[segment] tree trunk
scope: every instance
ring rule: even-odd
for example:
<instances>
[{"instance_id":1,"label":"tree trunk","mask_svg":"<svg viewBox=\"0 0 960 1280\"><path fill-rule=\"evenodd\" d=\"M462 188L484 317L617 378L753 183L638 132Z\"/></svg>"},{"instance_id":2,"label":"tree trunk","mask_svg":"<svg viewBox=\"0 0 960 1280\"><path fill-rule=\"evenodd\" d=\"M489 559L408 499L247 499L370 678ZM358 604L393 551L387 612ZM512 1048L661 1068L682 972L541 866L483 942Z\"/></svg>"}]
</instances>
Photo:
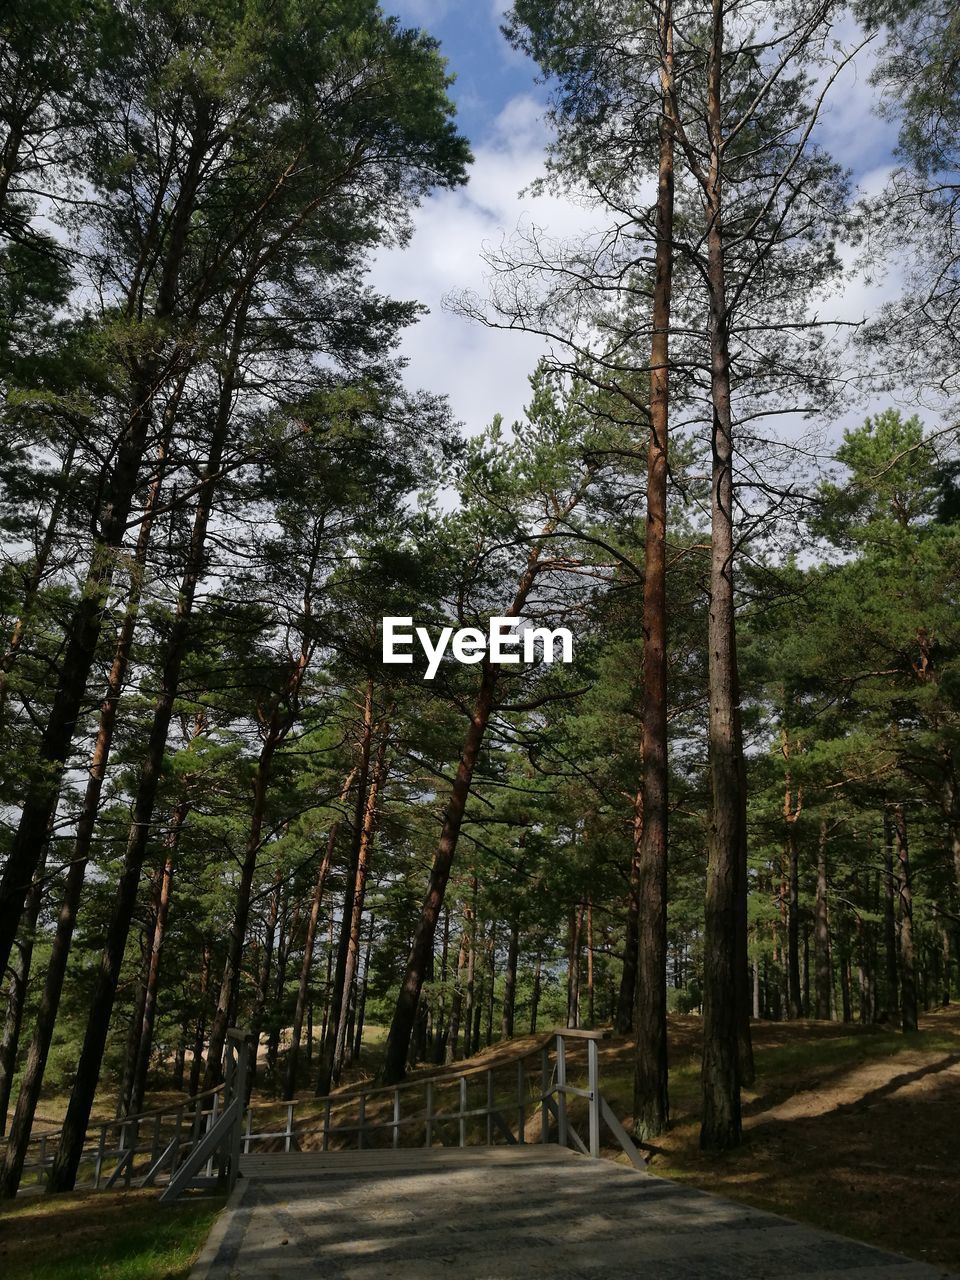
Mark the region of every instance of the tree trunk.
<instances>
[{"instance_id":1,"label":"tree trunk","mask_svg":"<svg viewBox=\"0 0 960 1280\"><path fill-rule=\"evenodd\" d=\"M340 823L339 817L332 823L315 883L308 920L289 1050L287 1060L283 1096L287 1099L293 1099L295 1095L298 1059L303 1026L304 1012L308 1002L309 983L316 933L325 885L328 877ZM345 802L357 773L357 768L353 767L345 779L338 802L342 806Z\"/></svg>"},{"instance_id":2,"label":"tree trunk","mask_svg":"<svg viewBox=\"0 0 960 1280\"><path fill-rule=\"evenodd\" d=\"M200 978L200 1006L195 1029L193 1050L188 1088L188 1095L195 1096L199 1089L203 1066L203 1049L205 1038L206 1000L209 990L209 982L212 958L210 942L204 940Z\"/></svg>"},{"instance_id":3,"label":"tree trunk","mask_svg":"<svg viewBox=\"0 0 960 1280\"><path fill-rule=\"evenodd\" d=\"M494 703L498 669L486 656L481 665L481 679L444 818L419 921L416 928L387 1040L383 1076L385 1084L397 1083L405 1074L409 1042L427 964L433 953L434 936L456 851L474 773ZM530 552L512 604L502 617L520 617L539 571L542 543L538 543ZM579 500L579 493L542 529L541 538L549 537L560 520L569 515Z\"/></svg>"},{"instance_id":4,"label":"tree trunk","mask_svg":"<svg viewBox=\"0 0 960 1280\"><path fill-rule=\"evenodd\" d=\"M359 748L358 785L353 818L350 861L346 871L338 948L329 1005L329 1013L320 1052L320 1062L315 1093L320 1097L329 1094L333 1079L336 1047L341 1020L345 1019L350 989L346 979L365 817L368 799L368 786L374 727L373 702L374 684L371 676L366 683L362 713Z\"/></svg>"},{"instance_id":5,"label":"tree trunk","mask_svg":"<svg viewBox=\"0 0 960 1280\"><path fill-rule=\"evenodd\" d=\"M222 1076L222 1060L231 1011L239 985L243 952L250 909L252 888L261 842L270 773L274 754L281 740L284 726L276 711L271 719L259 756L253 783L253 803L232 921L227 941L227 953L219 996L212 1022L208 1048L204 1086L206 1090L218 1084Z\"/></svg>"},{"instance_id":6,"label":"tree trunk","mask_svg":"<svg viewBox=\"0 0 960 1280\"><path fill-rule=\"evenodd\" d=\"M22 908L46 841L47 830L58 801L62 771L67 762L94 662L116 566L119 560L140 475L142 459L153 422L155 404L163 384L163 371L157 355L141 364L139 355L131 352L130 363L134 370L129 416L116 443L114 469L103 477L92 552L81 591L65 629L66 642L51 710L38 747L36 772L28 787L0 883L0 974L5 972L17 930ZM163 258L154 316L163 328L174 319L177 289L201 174L205 127L198 121L181 178L179 194L171 220L165 224L166 244L155 247Z\"/></svg>"},{"instance_id":7,"label":"tree trunk","mask_svg":"<svg viewBox=\"0 0 960 1280\"><path fill-rule=\"evenodd\" d=\"M894 810L894 830L896 845L898 904L898 947L901 982L901 1026L904 1031L916 1031L918 1027L917 993L915 971L911 877L906 823L903 803L898 803Z\"/></svg>"},{"instance_id":8,"label":"tree trunk","mask_svg":"<svg viewBox=\"0 0 960 1280\"><path fill-rule=\"evenodd\" d=\"M375 921L371 914L364 958L364 965L362 979L359 989L356 1018L356 1028L352 1051L351 1059L354 1063L359 1060L361 1055L366 1000L367 996L369 971L375 928Z\"/></svg>"},{"instance_id":9,"label":"tree trunk","mask_svg":"<svg viewBox=\"0 0 960 1280\"><path fill-rule=\"evenodd\" d=\"M61 467L50 512L39 547L24 580L22 602L19 615L14 625L0 662L0 725L3 721L8 689L8 678L21 649L40 591L54 543L65 500L76 449L76 439L72 438Z\"/></svg>"},{"instance_id":10,"label":"tree trunk","mask_svg":"<svg viewBox=\"0 0 960 1280\"><path fill-rule=\"evenodd\" d=\"M885 960L885 1017L890 1020L897 1019L900 1011L899 988L899 970L897 956L897 927L896 923L897 893L893 859L893 832L888 812L884 809L883 826L885 896L884 901L884 938Z\"/></svg>"},{"instance_id":11,"label":"tree trunk","mask_svg":"<svg viewBox=\"0 0 960 1280\"><path fill-rule=\"evenodd\" d=\"M641 1141L664 1133L669 1121L667 1057L667 978L668 782L666 545L669 413L669 360L673 262L674 177L673 64L672 0L660 0L658 16L661 90L655 266L650 364L650 427L647 456L647 505L643 599L642 808L643 816L638 879L639 919L635 1014L636 1052L634 1083L634 1128Z\"/></svg>"},{"instance_id":12,"label":"tree trunk","mask_svg":"<svg viewBox=\"0 0 960 1280\"><path fill-rule=\"evenodd\" d=\"M263 1020L270 989L270 978L277 938L278 923L282 931L284 924L281 915L281 903L284 896L283 871L277 866L265 924L263 945L260 951L254 1006L249 1023L252 1048L248 1079L251 1090L255 1083L258 1070Z\"/></svg>"},{"instance_id":13,"label":"tree trunk","mask_svg":"<svg viewBox=\"0 0 960 1280\"><path fill-rule=\"evenodd\" d=\"M72 853L29 1053L20 1087L17 1108L20 1118L11 1134L0 1175L0 1196L15 1194L40 1093L57 1016L65 976L110 753L120 696L124 685L139 612L146 555L162 481L167 449L163 444L157 462L158 472L151 489L139 531L131 571L131 586L100 711L97 733L88 768L88 778L79 814Z\"/></svg>"},{"instance_id":14,"label":"tree trunk","mask_svg":"<svg viewBox=\"0 0 960 1280\"><path fill-rule=\"evenodd\" d=\"M0 1051L0 1136L5 1135L9 1103L16 1066L37 926L43 895L42 877L47 855L46 847L37 869L37 875L26 899L16 959L11 967L8 1002Z\"/></svg>"},{"instance_id":15,"label":"tree trunk","mask_svg":"<svg viewBox=\"0 0 960 1280\"><path fill-rule=\"evenodd\" d=\"M584 904L582 900L576 909L571 911L569 919L568 949L567 996L567 1028L579 1028L580 986L580 961L581 939L584 915Z\"/></svg>"},{"instance_id":16,"label":"tree trunk","mask_svg":"<svg viewBox=\"0 0 960 1280\"><path fill-rule=\"evenodd\" d=\"M633 840L633 852L630 865L623 965L614 1021L616 1033L626 1035L633 1031L637 986L637 972L639 953L640 882L639 874L643 824L643 800L642 791L638 791L634 799Z\"/></svg>"},{"instance_id":17,"label":"tree trunk","mask_svg":"<svg viewBox=\"0 0 960 1280\"><path fill-rule=\"evenodd\" d=\"M457 1060L458 1052L458 1040L464 1002L464 983L469 950L467 916L465 911L464 921L461 930L456 975L450 1015L449 1030L445 1059L448 1064Z\"/></svg>"},{"instance_id":18,"label":"tree trunk","mask_svg":"<svg viewBox=\"0 0 960 1280\"><path fill-rule=\"evenodd\" d=\"M220 468L232 410L234 381L239 359L240 339L246 316L245 309L238 315L224 375L199 501L196 508L186 566L162 664L160 688L134 800L126 850L116 892L75 1080L48 1184L50 1191L72 1190L74 1183L99 1075L122 962L135 905L141 871L151 832L153 812L181 670L188 642L194 599L204 570L206 533L213 502L213 485Z\"/></svg>"},{"instance_id":19,"label":"tree trunk","mask_svg":"<svg viewBox=\"0 0 960 1280\"><path fill-rule=\"evenodd\" d=\"M334 1047L332 1078L334 1085L339 1083L350 1039L347 1033L346 1021L347 1003L356 978L360 946L362 916L375 834L379 793L386 778L386 754L389 731L385 722L381 727L377 754L364 810L352 899L350 904L348 944L343 983L342 1004Z\"/></svg>"},{"instance_id":20,"label":"tree trunk","mask_svg":"<svg viewBox=\"0 0 960 1280\"><path fill-rule=\"evenodd\" d=\"M712 37L709 50L707 120L710 139L710 172L706 195L711 387L713 410L711 506L710 604L708 637L709 721L709 758L711 785L711 809L705 909L702 1090L703 1106L700 1142L704 1149L723 1149L738 1146L741 1136L740 1082L736 979L738 883L741 855L741 773L737 749L737 679L735 653L733 488L733 443L722 214L722 139L721 72L724 12L723 0L712 0Z\"/></svg>"},{"instance_id":21,"label":"tree trunk","mask_svg":"<svg viewBox=\"0 0 960 1280\"><path fill-rule=\"evenodd\" d=\"M150 951L141 1027L130 1102L131 1111L136 1113L142 1110L150 1057L152 1051L159 986L160 963L170 905L177 845L188 807L185 802L180 802L174 816L174 825L168 838L168 851L163 867L157 911Z\"/></svg>"},{"instance_id":22,"label":"tree trunk","mask_svg":"<svg viewBox=\"0 0 960 1280\"><path fill-rule=\"evenodd\" d=\"M538 1016L541 992L542 948L538 946L535 960L534 973L531 997L530 1028L530 1034L535 1035L537 1030Z\"/></svg>"},{"instance_id":23,"label":"tree trunk","mask_svg":"<svg viewBox=\"0 0 960 1280\"><path fill-rule=\"evenodd\" d=\"M515 914L511 923L504 977L504 988L501 1030L502 1039L509 1040L514 1034L517 973L519 950L519 939L520 933L519 916Z\"/></svg>"},{"instance_id":24,"label":"tree trunk","mask_svg":"<svg viewBox=\"0 0 960 1280\"><path fill-rule=\"evenodd\" d=\"M814 944L815 958L815 983L816 1005L815 1015L818 1020L830 1020L833 985L831 968L827 871L827 854L828 834L826 820L820 822L818 845Z\"/></svg>"},{"instance_id":25,"label":"tree trunk","mask_svg":"<svg viewBox=\"0 0 960 1280\"><path fill-rule=\"evenodd\" d=\"M594 957L593 914L592 900L588 900L586 913L587 931L587 991L588 995L587 1008L588 1025L590 1029L594 1029L595 1023Z\"/></svg>"},{"instance_id":26,"label":"tree trunk","mask_svg":"<svg viewBox=\"0 0 960 1280\"><path fill-rule=\"evenodd\" d=\"M449 1027L446 1008L446 999L448 976L450 920L450 911L447 907L444 911L444 923L441 950L441 963L440 988L442 995L434 1022L434 1036L431 1052L431 1058L435 1065L441 1065L445 1059Z\"/></svg>"},{"instance_id":27,"label":"tree trunk","mask_svg":"<svg viewBox=\"0 0 960 1280\"><path fill-rule=\"evenodd\" d=\"M485 1042L488 1047L492 1044L493 1038L494 1006L495 1001L496 949L495 922L491 922L490 931L486 946L488 988L486 1010L486 1027Z\"/></svg>"}]
</instances>

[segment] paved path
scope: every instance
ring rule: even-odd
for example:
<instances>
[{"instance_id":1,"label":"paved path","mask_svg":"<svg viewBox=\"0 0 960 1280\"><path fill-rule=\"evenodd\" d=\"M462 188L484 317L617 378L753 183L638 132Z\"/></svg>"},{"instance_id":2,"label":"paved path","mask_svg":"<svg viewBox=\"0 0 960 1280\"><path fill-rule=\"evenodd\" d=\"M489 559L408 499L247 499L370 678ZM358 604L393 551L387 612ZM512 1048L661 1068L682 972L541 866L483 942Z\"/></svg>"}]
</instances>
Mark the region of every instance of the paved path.
<instances>
[{"instance_id":1,"label":"paved path","mask_svg":"<svg viewBox=\"0 0 960 1280\"><path fill-rule=\"evenodd\" d=\"M244 1158L244 1177L212 1232L190 1280L454 1280L597 1280L601 1277L642 1277L646 1280L746 1280L771 1277L834 1277L844 1280L933 1280L949 1273L605 1161L593 1161L555 1147L522 1148L275 1155Z\"/></svg>"}]
</instances>

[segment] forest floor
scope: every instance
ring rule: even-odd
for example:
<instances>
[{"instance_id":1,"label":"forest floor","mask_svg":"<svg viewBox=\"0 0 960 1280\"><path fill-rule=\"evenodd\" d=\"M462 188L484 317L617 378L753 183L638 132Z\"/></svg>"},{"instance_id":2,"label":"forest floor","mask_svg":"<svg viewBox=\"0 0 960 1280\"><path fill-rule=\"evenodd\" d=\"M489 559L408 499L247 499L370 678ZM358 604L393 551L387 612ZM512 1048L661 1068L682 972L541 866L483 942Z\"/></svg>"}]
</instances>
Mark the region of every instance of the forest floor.
<instances>
[{"instance_id":1,"label":"forest floor","mask_svg":"<svg viewBox=\"0 0 960 1280\"><path fill-rule=\"evenodd\" d=\"M815 1226L960 1271L960 1221L955 1198L960 1179L960 1010L959 1006L923 1016L919 1033L906 1036L892 1029L812 1022L753 1024L757 1081L743 1096L744 1144L735 1152L704 1157L698 1149L700 1020L694 1016L670 1018L672 1128L647 1151L652 1172ZM0 1211L0 1271L6 1280L171 1280L185 1276L218 1206L208 1204L161 1211L152 1192L28 1198ZM632 1044L629 1038L611 1036L600 1043L600 1078L602 1091L629 1131L632 1106ZM541 1037L522 1037L492 1045L465 1064L483 1073L525 1048L535 1051ZM347 1071L344 1086L374 1077L382 1050L383 1029L369 1027L362 1064ZM60 1100L51 1098L43 1111L53 1121L61 1112ZM164 1103L179 1095L154 1092L147 1105ZM415 1080L450 1069L422 1068L411 1076ZM98 1112L112 1116L111 1099L98 1099ZM581 1065L582 1052L572 1053L571 1080ZM618 1149L607 1148L606 1157L624 1160ZM372 1099L367 1116L374 1119L378 1104Z\"/></svg>"},{"instance_id":2,"label":"forest floor","mask_svg":"<svg viewBox=\"0 0 960 1280\"><path fill-rule=\"evenodd\" d=\"M112 1192L86 1192L52 1196L29 1196L0 1207L0 1272L5 1280L185 1280L224 1201L222 1197L170 1207L159 1205L156 1190Z\"/></svg>"},{"instance_id":3,"label":"forest floor","mask_svg":"<svg viewBox=\"0 0 960 1280\"><path fill-rule=\"evenodd\" d=\"M757 1084L743 1093L744 1143L736 1152L706 1156L699 1151L699 1092L700 1018L671 1017L671 1130L647 1150L651 1171L746 1204L960 1271L960 1220L956 1193L960 1182L960 1006L925 1015L918 1033L906 1036L892 1029L807 1021L753 1024ZM612 1037L600 1043L600 1089L629 1129L632 1109L632 1044L628 1038ZM488 1049L471 1061L488 1066L525 1044L524 1038Z\"/></svg>"}]
</instances>

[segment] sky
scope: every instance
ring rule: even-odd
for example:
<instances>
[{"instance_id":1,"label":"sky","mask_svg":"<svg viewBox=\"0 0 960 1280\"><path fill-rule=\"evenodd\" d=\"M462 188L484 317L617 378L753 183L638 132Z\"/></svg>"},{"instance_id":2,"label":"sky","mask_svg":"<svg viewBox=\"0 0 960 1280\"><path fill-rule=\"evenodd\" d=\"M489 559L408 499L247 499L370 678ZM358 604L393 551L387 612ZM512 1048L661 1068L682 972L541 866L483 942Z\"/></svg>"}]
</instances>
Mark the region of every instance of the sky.
<instances>
[{"instance_id":1,"label":"sky","mask_svg":"<svg viewBox=\"0 0 960 1280\"><path fill-rule=\"evenodd\" d=\"M508 424L519 419L529 398L528 379L544 346L539 339L517 332L499 333L445 309L444 296L467 289L487 294L482 251L530 220L559 238L592 227L597 217L568 200L520 194L542 171L548 136L542 114L548 90L536 81L536 65L510 47L499 31L506 0L382 0L382 7L408 25L423 28L437 39L455 80L451 90L460 130L469 138L475 158L467 187L431 196L416 213L414 238L405 248L381 253L375 265L374 284L395 297L418 299L430 312L403 337L402 352L407 361L407 385L447 395L455 415L471 434L481 431L499 412ZM862 191L875 192L881 187L892 164L896 129L877 112L876 93L869 80L873 54L868 47L833 87L820 129L820 140L837 160L849 168ZM856 276L848 280L841 298L831 300L831 313L844 320L857 320L897 289L893 277L872 286Z\"/></svg>"}]
</instances>

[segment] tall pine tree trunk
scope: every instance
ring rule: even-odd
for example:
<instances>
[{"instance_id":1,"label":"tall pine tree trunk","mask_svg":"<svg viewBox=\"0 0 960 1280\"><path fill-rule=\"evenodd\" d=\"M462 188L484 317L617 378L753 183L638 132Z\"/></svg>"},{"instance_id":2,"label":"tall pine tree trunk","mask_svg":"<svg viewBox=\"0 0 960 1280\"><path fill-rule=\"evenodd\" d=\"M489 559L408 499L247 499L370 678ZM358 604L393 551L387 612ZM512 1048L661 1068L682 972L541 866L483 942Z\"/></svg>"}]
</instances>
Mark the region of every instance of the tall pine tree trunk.
<instances>
[{"instance_id":1,"label":"tall pine tree trunk","mask_svg":"<svg viewBox=\"0 0 960 1280\"><path fill-rule=\"evenodd\" d=\"M828 830L826 820L821 820L818 844L814 945L815 959L815 982L816 1004L815 1016L819 1020L830 1020L833 986L831 967L828 899L827 862Z\"/></svg>"},{"instance_id":2,"label":"tall pine tree trunk","mask_svg":"<svg viewBox=\"0 0 960 1280\"><path fill-rule=\"evenodd\" d=\"M65 629L66 645L58 666L58 678L49 715L37 751L37 768L25 795L18 824L0 880L0 974L5 972L15 938L22 908L45 844L47 830L58 801L62 771L69 757L101 633L105 611L139 481L143 456L154 421L154 406L169 373L157 352L141 360L137 337L130 355L132 381L129 413L115 446L113 471L103 477L91 556L80 594ZM162 221L165 243L156 245L158 289L153 319L162 327L170 325L175 318L177 291L202 174L208 116L205 103L198 101L198 117L180 178L178 198L170 218Z\"/></svg>"},{"instance_id":3,"label":"tall pine tree trunk","mask_svg":"<svg viewBox=\"0 0 960 1280\"><path fill-rule=\"evenodd\" d=\"M724 0L712 0L712 29L708 59L707 125L710 139L710 165L706 193L709 324L713 418L712 443L710 601L708 636L709 723L709 762L711 786L711 807L705 909L702 1090L703 1108L700 1141L704 1149L724 1149L738 1145L741 1137L740 1081L737 1009L737 918L739 866L741 858L741 771L738 756L734 594L733 445L728 324L723 235L721 65L724 34Z\"/></svg>"},{"instance_id":4,"label":"tall pine tree trunk","mask_svg":"<svg viewBox=\"0 0 960 1280\"><path fill-rule=\"evenodd\" d=\"M894 871L893 832L889 814L885 808L883 816L883 850L885 895L884 902L885 998L884 1013L889 1020L898 1019L900 1011L899 986L899 970L897 954L897 889Z\"/></svg>"},{"instance_id":5,"label":"tall pine tree trunk","mask_svg":"<svg viewBox=\"0 0 960 1280\"><path fill-rule=\"evenodd\" d=\"M60 1003L88 863L90 857L121 696L130 659L140 607L146 558L162 484L173 411L185 384L181 378L169 407L166 428L157 459L157 471L141 522L131 567L130 588L99 714L98 727L88 767L87 781L77 822L72 855L66 879L29 1052L20 1085L16 1114L0 1171L0 1198L16 1194L41 1090Z\"/></svg>"},{"instance_id":6,"label":"tall pine tree trunk","mask_svg":"<svg viewBox=\"0 0 960 1280\"><path fill-rule=\"evenodd\" d=\"M898 951L901 985L901 1026L904 1031L916 1031L918 1026L917 989L916 984L913 927L912 888L906 821L903 803L898 803L894 810L894 831L896 846L898 909Z\"/></svg>"},{"instance_id":7,"label":"tall pine tree trunk","mask_svg":"<svg viewBox=\"0 0 960 1280\"><path fill-rule=\"evenodd\" d=\"M504 1040L512 1039L514 1033L517 974L519 951L519 941L520 933L519 916L515 914L511 922L504 978L504 988L501 1027L501 1035Z\"/></svg>"},{"instance_id":8,"label":"tall pine tree trunk","mask_svg":"<svg viewBox=\"0 0 960 1280\"><path fill-rule=\"evenodd\" d=\"M218 476L231 418L233 395L246 312L242 307L237 319L220 391L219 401L175 614L164 651L159 692L135 794L124 861L116 889L103 952L74 1083L48 1185L52 1192L73 1189L99 1076L123 958L135 906L140 876L152 828L153 813L184 656L187 651L194 601L204 571L206 534L213 502L215 480Z\"/></svg>"},{"instance_id":9,"label":"tall pine tree trunk","mask_svg":"<svg viewBox=\"0 0 960 1280\"><path fill-rule=\"evenodd\" d=\"M47 856L45 849L38 866L37 874L26 900L16 958L11 966L7 1008L0 1050L0 1136L5 1134L9 1104L15 1072L38 920L43 897L43 885L42 876Z\"/></svg>"},{"instance_id":10,"label":"tall pine tree trunk","mask_svg":"<svg viewBox=\"0 0 960 1280\"><path fill-rule=\"evenodd\" d=\"M298 1061L305 1009L308 1003L309 984L317 928L323 896L341 821L337 818L331 826L317 874L308 919L289 1049L286 1066L284 1093L285 1099L293 1099L295 1095ZM345 803L357 772L355 766L346 777L338 801L341 806Z\"/></svg>"},{"instance_id":11,"label":"tall pine tree trunk","mask_svg":"<svg viewBox=\"0 0 960 1280\"><path fill-rule=\"evenodd\" d=\"M643 825L643 796L641 788L634 797L634 815L632 824L633 846L629 875L623 963L614 1019L615 1029L619 1034L627 1034L633 1030L636 1000L639 936L640 896L639 872Z\"/></svg>"},{"instance_id":12,"label":"tall pine tree trunk","mask_svg":"<svg viewBox=\"0 0 960 1280\"><path fill-rule=\"evenodd\" d=\"M647 458L647 505L643 600L642 805L643 819L638 872L638 949L635 1010L636 1052L634 1083L634 1127L639 1139L653 1138L665 1131L669 1120L667 1057L667 974L668 768L666 548L669 409L669 360L673 262L674 177L673 68L672 0L660 0L658 25L660 46L661 86L655 268L650 365L650 427Z\"/></svg>"},{"instance_id":13,"label":"tall pine tree trunk","mask_svg":"<svg viewBox=\"0 0 960 1280\"><path fill-rule=\"evenodd\" d=\"M332 1080L335 1085L339 1082L349 1043L346 1025L347 1001L355 983L359 956L362 918L376 826L378 798L386 776L386 756L388 728L385 722L381 728L377 755L365 805L351 906L346 963L343 982L342 1004L334 1047Z\"/></svg>"}]
</instances>

